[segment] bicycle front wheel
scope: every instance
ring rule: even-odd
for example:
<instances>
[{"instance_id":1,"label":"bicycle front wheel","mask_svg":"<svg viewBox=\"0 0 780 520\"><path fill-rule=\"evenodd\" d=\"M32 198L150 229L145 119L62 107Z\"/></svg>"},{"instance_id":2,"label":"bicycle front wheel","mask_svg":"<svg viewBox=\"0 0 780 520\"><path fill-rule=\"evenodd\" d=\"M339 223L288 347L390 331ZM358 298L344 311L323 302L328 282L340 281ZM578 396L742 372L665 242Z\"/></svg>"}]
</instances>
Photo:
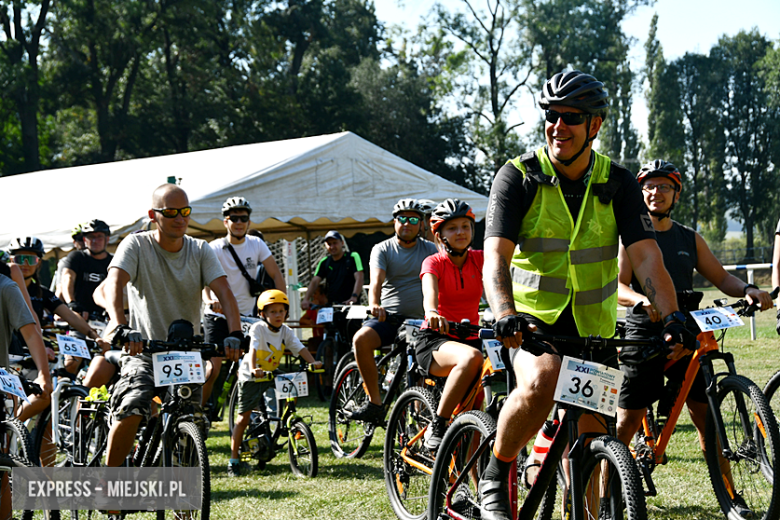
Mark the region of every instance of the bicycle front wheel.
<instances>
[{"instance_id":1,"label":"bicycle front wheel","mask_svg":"<svg viewBox=\"0 0 780 520\"><path fill-rule=\"evenodd\" d=\"M374 426L349 419L348 414L363 405L369 399L363 387L363 381L356 363L349 363L337 377L330 403L328 426L331 449L336 458L359 458L365 453L369 446L374 432Z\"/></svg>"},{"instance_id":2,"label":"bicycle front wheel","mask_svg":"<svg viewBox=\"0 0 780 520\"><path fill-rule=\"evenodd\" d=\"M33 452L29 432L22 422L15 418L8 418L0 427L0 431L4 431L4 434L0 440L0 452L4 454L11 455L29 461L33 459Z\"/></svg>"},{"instance_id":3,"label":"bicycle front wheel","mask_svg":"<svg viewBox=\"0 0 780 520\"><path fill-rule=\"evenodd\" d=\"M169 439L165 439L164 448L166 455L170 457L162 460L170 460L171 467L178 467L201 468L201 486L202 502L200 510L157 511L157 520L164 520L165 518L203 520L208 520L210 513L210 468L205 445L199 430L193 422L180 422Z\"/></svg>"},{"instance_id":4,"label":"bicycle front wheel","mask_svg":"<svg viewBox=\"0 0 780 520\"><path fill-rule=\"evenodd\" d=\"M774 485L773 468L777 467L780 444L777 422L764 395L754 383L745 377L732 375L725 378L719 383L716 399L730 451L724 454L718 439L717 426L712 413L708 414L705 432L706 458L712 484L721 509L728 518L741 518L740 510L750 509L757 520L778 518L778 488Z\"/></svg>"},{"instance_id":5,"label":"bicycle front wheel","mask_svg":"<svg viewBox=\"0 0 780 520\"><path fill-rule=\"evenodd\" d=\"M295 475L312 478L317 476L318 470L318 452L314 435L309 426L299 419L293 422L289 432L288 451L291 469Z\"/></svg>"},{"instance_id":6,"label":"bicycle front wheel","mask_svg":"<svg viewBox=\"0 0 780 520\"><path fill-rule=\"evenodd\" d=\"M88 391L84 386L72 386L61 393L57 410L59 426L56 436L56 444L52 429L52 406L40 413L32 433L34 457L30 459L35 463L40 462L41 466L63 467L69 465L69 457L72 451L73 437L79 405L79 399L87 397Z\"/></svg>"},{"instance_id":7,"label":"bicycle front wheel","mask_svg":"<svg viewBox=\"0 0 780 520\"><path fill-rule=\"evenodd\" d=\"M437 403L432 393L425 388L413 387L403 392L395 403L388 422L383 458L385 483L391 505L397 517L401 520L420 520L425 518L428 507L428 496L434 456L424 445L423 433L431 424L437 408Z\"/></svg>"},{"instance_id":8,"label":"bicycle front wheel","mask_svg":"<svg viewBox=\"0 0 780 520\"><path fill-rule=\"evenodd\" d=\"M637 466L627 447L614 437L602 436L591 441L586 450L582 463L583 495L583 518L600 520L647 519L647 513L644 492Z\"/></svg>"},{"instance_id":9,"label":"bicycle front wheel","mask_svg":"<svg viewBox=\"0 0 780 520\"><path fill-rule=\"evenodd\" d=\"M28 460L12 455L4 453L0 453L0 512L3 516L16 517L11 513L20 513L22 520L32 520L34 511L29 510L20 512L11 510L11 501L13 485L12 472L14 468L33 467L33 464Z\"/></svg>"},{"instance_id":10,"label":"bicycle front wheel","mask_svg":"<svg viewBox=\"0 0 780 520\"><path fill-rule=\"evenodd\" d=\"M481 519L478 497L478 481L490 459L492 443L483 451L473 467L467 468L467 462L486 439L495 433L496 427L494 420L482 411L471 411L458 416L449 427L437 451L437 456L433 468L430 485L427 518L434 520L454 518ZM464 477L459 485L455 487L457 479L462 475Z\"/></svg>"}]
</instances>

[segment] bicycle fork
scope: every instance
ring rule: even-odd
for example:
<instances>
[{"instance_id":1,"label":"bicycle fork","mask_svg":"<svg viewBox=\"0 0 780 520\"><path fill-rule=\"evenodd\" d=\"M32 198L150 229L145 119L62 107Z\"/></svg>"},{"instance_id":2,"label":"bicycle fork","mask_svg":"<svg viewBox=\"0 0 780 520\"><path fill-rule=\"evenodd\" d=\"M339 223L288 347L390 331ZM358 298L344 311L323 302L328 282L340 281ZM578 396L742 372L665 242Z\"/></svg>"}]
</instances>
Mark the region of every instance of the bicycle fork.
<instances>
[{"instance_id":1,"label":"bicycle fork","mask_svg":"<svg viewBox=\"0 0 780 520\"><path fill-rule=\"evenodd\" d=\"M717 404L717 395L718 391L717 374L715 374L712 361L716 359L724 361L728 369L728 375L736 375L736 370L732 354L718 351L713 351L700 358L701 369L705 380L706 392L710 412L713 416L717 435L723 457L728 460L733 460L735 456L729 444L724 422L720 408ZM748 416L746 406L742 394L735 393L735 398L744 432L748 438L752 437L752 432L747 429L752 420Z\"/></svg>"}]
</instances>

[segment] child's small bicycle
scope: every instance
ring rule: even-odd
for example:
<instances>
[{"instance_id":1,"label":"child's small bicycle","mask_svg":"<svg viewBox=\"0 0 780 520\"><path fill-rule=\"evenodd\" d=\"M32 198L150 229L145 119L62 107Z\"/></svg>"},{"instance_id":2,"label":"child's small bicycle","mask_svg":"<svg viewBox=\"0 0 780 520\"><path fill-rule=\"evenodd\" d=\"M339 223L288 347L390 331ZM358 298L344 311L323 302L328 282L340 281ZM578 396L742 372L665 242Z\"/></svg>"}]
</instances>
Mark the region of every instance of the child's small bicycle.
<instances>
[{"instance_id":1,"label":"child's small bicycle","mask_svg":"<svg viewBox=\"0 0 780 520\"><path fill-rule=\"evenodd\" d=\"M287 373L269 372L262 378L255 380L259 382L274 381L276 386L276 396L279 401L286 400L286 407L277 406L277 410L284 410L278 416L266 406L265 399L261 399L257 408L252 411L249 424L245 430L239 452L242 463L248 463L255 459L257 469L264 469L266 464L286 447L289 455L291 469L296 476L315 477L318 471L318 451L314 435L310 427L312 417L308 415L308 423L297 412L296 405L297 397L304 397L308 395L308 387L306 372L321 373L324 369L313 369L306 362L301 362L300 369L296 372Z\"/></svg>"}]
</instances>

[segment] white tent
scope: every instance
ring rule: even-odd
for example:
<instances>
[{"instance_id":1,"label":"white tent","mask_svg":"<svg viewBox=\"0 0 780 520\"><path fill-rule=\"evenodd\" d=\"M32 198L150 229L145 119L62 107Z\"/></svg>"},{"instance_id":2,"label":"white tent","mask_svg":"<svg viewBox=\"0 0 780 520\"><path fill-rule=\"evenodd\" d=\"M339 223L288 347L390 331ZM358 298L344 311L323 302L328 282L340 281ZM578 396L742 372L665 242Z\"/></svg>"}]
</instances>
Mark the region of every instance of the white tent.
<instances>
[{"instance_id":1,"label":"white tent","mask_svg":"<svg viewBox=\"0 0 780 520\"><path fill-rule=\"evenodd\" d=\"M454 196L470 203L479 219L485 218L487 198L444 179L394 155L350 132L329 135L237 146L166 156L37 172L0 179L0 217L4 223L0 235L0 247L4 247L13 237L32 235L42 239L47 250L71 248L70 230L78 223L98 218L108 223L112 230L112 241L145 225L153 190L173 175L189 196L193 210L189 233L204 238L224 234L220 207L227 197L240 195L247 198L253 206L253 226L262 230L269 241L316 236L334 228L349 236L359 232L391 231L392 207L398 199L405 197L439 200Z\"/></svg>"}]
</instances>

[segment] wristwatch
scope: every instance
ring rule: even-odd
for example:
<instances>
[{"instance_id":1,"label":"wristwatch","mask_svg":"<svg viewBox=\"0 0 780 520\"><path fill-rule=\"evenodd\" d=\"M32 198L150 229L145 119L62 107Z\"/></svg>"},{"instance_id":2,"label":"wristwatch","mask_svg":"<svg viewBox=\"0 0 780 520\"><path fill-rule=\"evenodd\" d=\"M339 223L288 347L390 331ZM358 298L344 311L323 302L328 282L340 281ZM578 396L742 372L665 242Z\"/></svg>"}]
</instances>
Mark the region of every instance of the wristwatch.
<instances>
[{"instance_id":1,"label":"wristwatch","mask_svg":"<svg viewBox=\"0 0 780 520\"><path fill-rule=\"evenodd\" d=\"M355 298L359 298L358 299L360 298L359 294L355 293L351 293L353 294L351 296Z\"/></svg>"},{"instance_id":2,"label":"wristwatch","mask_svg":"<svg viewBox=\"0 0 780 520\"><path fill-rule=\"evenodd\" d=\"M745 296L747 291L749 288L753 288L758 290L761 288L753 284L749 283L745 285L743 289L743 296Z\"/></svg>"},{"instance_id":3,"label":"wristwatch","mask_svg":"<svg viewBox=\"0 0 780 520\"><path fill-rule=\"evenodd\" d=\"M686 320L685 314L678 310L666 316L663 320L664 326L667 326L670 322L675 321L679 322L681 324L685 324Z\"/></svg>"}]
</instances>

